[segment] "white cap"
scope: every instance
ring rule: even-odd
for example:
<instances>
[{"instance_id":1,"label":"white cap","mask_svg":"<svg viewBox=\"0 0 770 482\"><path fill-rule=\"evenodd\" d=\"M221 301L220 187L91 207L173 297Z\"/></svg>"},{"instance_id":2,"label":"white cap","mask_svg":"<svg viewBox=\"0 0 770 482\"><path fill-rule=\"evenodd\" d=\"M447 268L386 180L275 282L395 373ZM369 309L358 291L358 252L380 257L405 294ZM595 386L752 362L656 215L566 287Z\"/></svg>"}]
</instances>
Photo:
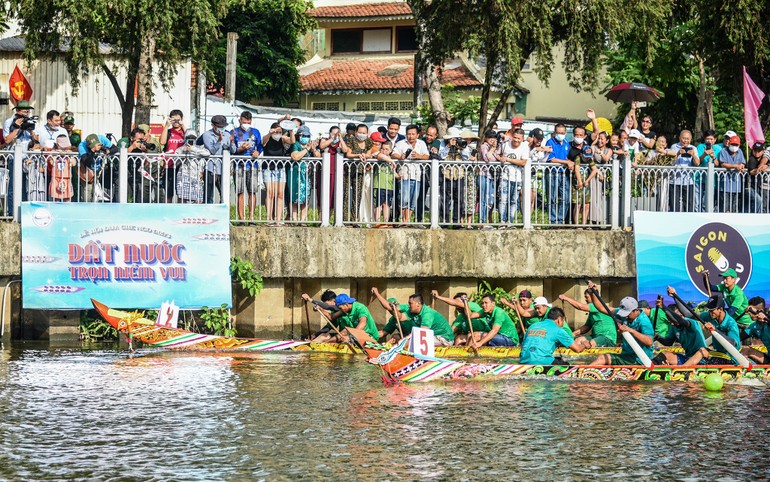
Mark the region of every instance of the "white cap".
<instances>
[{"instance_id":1,"label":"white cap","mask_svg":"<svg viewBox=\"0 0 770 482\"><path fill-rule=\"evenodd\" d=\"M635 129L633 129L628 133L628 137L631 138L633 138L640 139L644 137L639 130Z\"/></svg>"},{"instance_id":2,"label":"white cap","mask_svg":"<svg viewBox=\"0 0 770 482\"><path fill-rule=\"evenodd\" d=\"M638 304L637 300L632 297L625 297L621 300L617 314L622 317L627 317L630 313L638 308Z\"/></svg>"},{"instance_id":3,"label":"white cap","mask_svg":"<svg viewBox=\"0 0 770 482\"><path fill-rule=\"evenodd\" d=\"M730 130L725 132L724 137L730 137L737 136L737 133L733 131Z\"/></svg>"},{"instance_id":4,"label":"white cap","mask_svg":"<svg viewBox=\"0 0 770 482\"><path fill-rule=\"evenodd\" d=\"M462 134L459 128L455 127L450 127L447 131L446 135L443 137L446 141L447 140L454 138L460 138Z\"/></svg>"},{"instance_id":5,"label":"white cap","mask_svg":"<svg viewBox=\"0 0 770 482\"><path fill-rule=\"evenodd\" d=\"M547 299L543 296L538 296L540 297L535 298L534 303L535 306L546 306L551 307L551 304L549 304Z\"/></svg>"}]
</instances>

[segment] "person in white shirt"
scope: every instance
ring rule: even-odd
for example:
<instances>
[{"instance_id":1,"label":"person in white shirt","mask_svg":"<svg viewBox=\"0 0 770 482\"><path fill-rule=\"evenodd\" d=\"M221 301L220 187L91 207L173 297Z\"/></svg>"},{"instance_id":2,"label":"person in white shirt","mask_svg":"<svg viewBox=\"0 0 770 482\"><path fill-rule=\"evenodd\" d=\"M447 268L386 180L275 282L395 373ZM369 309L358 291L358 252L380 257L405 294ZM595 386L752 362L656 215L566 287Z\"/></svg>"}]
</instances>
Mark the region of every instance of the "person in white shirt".
<instances>
[{"instance_id":1,"label":"person in white shirt","mask_svg":"<svg viewBox=\"0 0 770 482\"><path fill-rule=\"evenodd\" d=\"M391 157L405 161L401 167L400 173L401 177L400 185L401 187L401 218L402 222L407 223L411 222L412 211L416 208L418 196L422 195L421 184L422 165L416 161L427 160L430 158L427 146L424 141L418 139L419 128L415 125L411 124L406 127L406 139L399 141L395 146Z\"/></svg>"},{"instance_id":2,"label":"person in white shirt","mask_svg":"<svg viewBox=\"0 0 770 482\"><path fill-rule=\"evenodd\" d=\"M629 154L629 157L634 167L638 161L643 161L643 150L644 148L640 140L645 137L636 129L631 129L628 133L628 138L624 143L622 149Z\"/></svg>"},{"instance_id":3,"label":"person in white shirt","mask_svg":"<svg viewBox=\"0 0 770 482\"><path fill-rule=\"evenodd\" d=\"M61 125L61 120L60 113L54 109L47 112L45 124L38 125L35 131L36 134L43 150L53 150L56 146L56 140L61 134L69 136L67 132Z\"/></svg>"},{"instance_id":4,"label":"person in white shirt","mask_svg":"<svg viewBox=\"0 0 770 482\"><path fill-rule=\"evenodd\" d=\"M524 129L517 128L511 135L511 140L503 144L502 153L498 158L504 165L499 186L498 207L501 223L510 225L514 222L517 212L520 208L520 198L523 175L523 169L530 155L529 144L524 142Z\"/></svg>"}]
</instances>

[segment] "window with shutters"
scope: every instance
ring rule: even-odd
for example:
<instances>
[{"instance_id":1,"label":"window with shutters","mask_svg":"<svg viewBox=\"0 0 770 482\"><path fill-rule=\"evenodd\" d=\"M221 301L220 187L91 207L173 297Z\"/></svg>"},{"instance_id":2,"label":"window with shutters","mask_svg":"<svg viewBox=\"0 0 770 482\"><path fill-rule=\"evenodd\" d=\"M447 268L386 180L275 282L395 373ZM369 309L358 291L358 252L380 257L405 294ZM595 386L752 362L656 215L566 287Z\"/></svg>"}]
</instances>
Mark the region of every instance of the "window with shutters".
<instances>
[{"instance_id":1,"label":"window with shutters","mask_svg":"<svg viewBox=\"0 0 770 482\"><path fill-rule=\"evenodd\" d=\"M389 102L385 102L385 110L390 111L395 111L399 109L399 102L390 101Z\"/></svg>"},{"instance_id":2,"label":"window with shutters","mask_svg":"<svg viewBox=\"0 0 770 482\"><path fill-rule=\"evenodd\" d=\"M370 109L370 102L362 102L358 101L360 102L356 102L356 111L369 111Z\"/></svg>"},{"instance_id":3,"label":"window with shutters","mask_svg":"<svg viewBox=\"0 0 770 482\"><path fill-rule=\"evenodd\" d=\"M312 109L315 110L326 110L326 103L324 102L313 102L312 105Z\"/></svg>"},{"instance_id":4,"label":"window with shutters","mask_svg":"<svg viewBox=\"0 0 770 482\"><path fill-rule=\"evenodd\" d=\"M371 110L376 111L380 111L384 110L384 102L378 102L371 102Z\"/></svg>"},{"instance_id":5,"label":"window with shutters","mask_svg":"<svg viewBox=\"0 0 770 482\"><path fill-rule=\"evenodd\" d=\"M410 111L413 109L413 105L414 105L412 101L401 101L400 104L400 110L405 111Z\"/></svg>"}]
</instances>

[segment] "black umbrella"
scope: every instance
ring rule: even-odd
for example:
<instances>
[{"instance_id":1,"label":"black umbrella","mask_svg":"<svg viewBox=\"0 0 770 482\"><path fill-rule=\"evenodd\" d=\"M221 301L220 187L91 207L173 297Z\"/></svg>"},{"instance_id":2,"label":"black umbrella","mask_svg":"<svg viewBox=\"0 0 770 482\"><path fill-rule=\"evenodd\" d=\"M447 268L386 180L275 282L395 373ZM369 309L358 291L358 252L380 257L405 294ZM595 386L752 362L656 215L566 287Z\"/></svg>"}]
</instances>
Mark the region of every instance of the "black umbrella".
<instances>
[{"instance_id":1,"label":"black umbrella","mask_svg":"<svg viewBox=\"0 0 770 482\"><path fill-rule=\"evenodd\" d=\"M630 83L621 83L611 88L605 95L610 100L621 103L629 103L642 101L645 102L654 102L663 97L663 94L653 88L641 83L634 82Z\"/></svg>"}]
</instances>

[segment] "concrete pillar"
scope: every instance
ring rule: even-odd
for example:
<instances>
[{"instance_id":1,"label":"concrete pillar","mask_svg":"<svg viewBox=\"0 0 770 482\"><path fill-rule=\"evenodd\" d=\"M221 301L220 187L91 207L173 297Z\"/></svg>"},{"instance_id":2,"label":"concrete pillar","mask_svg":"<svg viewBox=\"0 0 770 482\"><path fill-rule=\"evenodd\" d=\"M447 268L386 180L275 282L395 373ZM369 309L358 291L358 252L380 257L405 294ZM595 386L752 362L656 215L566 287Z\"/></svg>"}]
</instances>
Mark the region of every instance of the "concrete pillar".
<instances>
[{"instance_id":1,"label":"concrete pillar","mask_svg":"<svg viewBox=\"0 0 770 482\"><path fill-rule=\"evenodd\" d=\"M284 333L284 281L280 279L264 279L264 286L262 291L254 298L253 302L247 305L244 311L237 313L236 326L239 336L252 337L282 337Z\"/></svg>"},{"instance_id":2,"label":"concrete pillar","mask_svg":"<svg viewBox=\"0 0 770 482\"><path fill-rule=\"evenodd\" d=\"M41 321L48 324L48 337L50 344L60 344L58 343L68 344L80 341L80 328L79 330L81 310L67 311L58 311L38 310L37 313Z\"/></svg>"}]
</instances>

